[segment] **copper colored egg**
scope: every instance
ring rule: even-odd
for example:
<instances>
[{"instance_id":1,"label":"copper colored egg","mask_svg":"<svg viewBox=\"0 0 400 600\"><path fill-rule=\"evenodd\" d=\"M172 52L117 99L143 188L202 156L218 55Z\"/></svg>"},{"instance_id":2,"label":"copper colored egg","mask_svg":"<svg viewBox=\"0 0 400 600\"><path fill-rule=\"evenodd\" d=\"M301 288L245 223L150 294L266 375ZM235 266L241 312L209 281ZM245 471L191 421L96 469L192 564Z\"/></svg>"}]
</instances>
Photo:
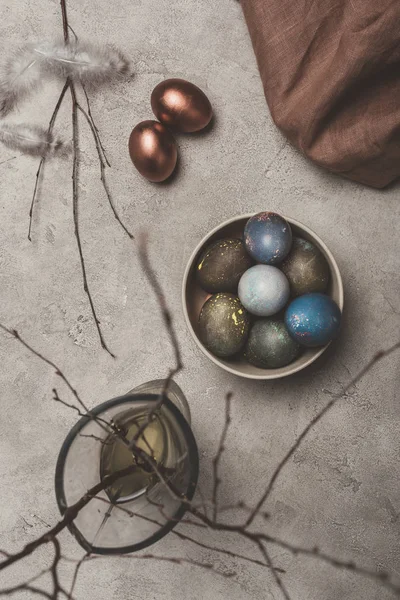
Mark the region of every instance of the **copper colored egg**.
<instances>
[{"instance_id":1,"label":"copper colored egg","mask_svg":"<svg viewBox=\"0 0 400 600\"><path fill-rule=\"evenodd\" d=\"M156 117L165 125L183 132L189 133L199 131L208 125L212 117L212 108L209 100L202 90L195 85L187 81L180 79L169 79L162 82L155 87L151 96L151 103L152 109Z\"/></svg>"},{"instance_id":2,"label":"copper colored egg","mask_svg":"<svg viewBox=\"0 0 400 600\"><path fill-rule=\"evenodd\" d=\"M165 180L171 175L175 168L177 160L177 146L174 138L164 125L154 120L148 120L140 123L132 130L129 140L129 151L131 159L133 163L141 175L152 182L160 182Z\"/></svg>"}]
</instances>

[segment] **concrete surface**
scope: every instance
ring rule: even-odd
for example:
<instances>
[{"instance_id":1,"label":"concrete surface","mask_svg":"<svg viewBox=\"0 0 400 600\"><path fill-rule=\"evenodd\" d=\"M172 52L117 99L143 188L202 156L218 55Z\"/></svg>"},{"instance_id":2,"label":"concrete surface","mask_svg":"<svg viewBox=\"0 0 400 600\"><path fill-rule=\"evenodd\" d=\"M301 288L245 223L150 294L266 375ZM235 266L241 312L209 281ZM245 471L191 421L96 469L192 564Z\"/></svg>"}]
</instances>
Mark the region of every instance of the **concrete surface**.
<instances>
[{"instance_id":1,"label":"concrete surface","mask_svg":"<svg viewBox=\"0 0 400 600\"><path fill-rule=\"evenodd\" d=\"M255 501L277 462L320 407L356 373L377 350L397 341L399 320L399 240L394 224L399 217L399 185L381 193L332 176L311 165L284 141L269 116L241 8L236 0L114 0L69 2L70 23L81 37L117 43L134 61L136 76L132 82L117 85L93 95L93 107L111 162L110 185L122 217L135 233L144 227L151 235L151 255L174 313L186 367L177 380L188 397L201 456L201 484L209 492L212 460L222 422L224 392L234 390L233 421L223 462L222 502ZM81 225L90 283L107 342L118 357L116 362L101 350L83 289L72 223L70 162L57 161L47 164L30 244L27 239L28 212L38 161L0 148L1 199L0 238L1 292L0 318L65 369L91 407L148 380L164 376L171 363L171 351L154 300L140 270L135 253L112 216L99 181L98 164L87 128L82 122ZM212 227L235 214L273 208L306 223L324 239L337 258L345 282L346 306L344 333L326 361L293 378L264 384L237 379L214 366L200 353L186 330L180 304L182 269L195 244ZM270 530L293 542L313 546L368 567L399 572L400 515L398 357L393 355L372 372L323 420L288 465L266 507L271 513ZM0 502L1 549L17 550L58 520L53 488L55 461L63 439L75 421L75 414L51 402L51 387L62 385L53 373L10 338L1 335ZM221 570L236 570L237 576L230 581L195 568L109 558L85 567L77 585L78 600L187 599L278 600L281 596L269 574L261 568L185 545L170 535L153 547L154 552L214 561ZM179 137L181 163L178 175L168 186L149 185L132 169L126 145L131 128L140 120L151 118L150 93L157 82L172 75L194 81L208 93L216 113L215 127L207 135ZM393 596L374 583L308 559L297 559L272 547L277 565L288 570L284 578L294 600L387 600ZM0 11L2 56L23 41L53 37L62 32L57 0L2 0ZM58 94L56 86L47 89L21 108L21 116L46 125ZM3 575L2 582L9 584L44 567L51 553L44 547L20 567ZM199 539L252 553L244 542L192 530ZM82 553L71 535L63 535L64 550L72 557ZM67 101L57 128L69 135L70 109ZM64 564L66 577L72 568Z\"/></svg>"}]
</instances>

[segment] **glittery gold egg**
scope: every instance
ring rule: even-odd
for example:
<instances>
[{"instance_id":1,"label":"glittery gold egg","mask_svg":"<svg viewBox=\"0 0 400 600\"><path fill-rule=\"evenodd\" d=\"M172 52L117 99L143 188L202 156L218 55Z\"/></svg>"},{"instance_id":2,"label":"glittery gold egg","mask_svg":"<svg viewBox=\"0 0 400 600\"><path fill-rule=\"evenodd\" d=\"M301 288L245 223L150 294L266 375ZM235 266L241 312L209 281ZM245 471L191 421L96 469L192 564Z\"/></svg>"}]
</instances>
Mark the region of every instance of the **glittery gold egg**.
<instances>
[{"instance_id":1,"label":"glittery gold egg","mask_svg":"<svg viewBox=\"0 0 400 600\"><path fill-rule=\"evenodd\" d=\"M211 293L220 292L236 292L241 275L254 264L246 250L241 239L223 239L215 242L205 249L198 262L196 269L196 275L199 283L203 289Z\"/></svg>"},{"instance_id":2,"label":"glittery gold egg","mask_svg":"<svg viewBox=\"0 0 400 600\"><path fill-rule=\"evenodd\" d=\"M243 347L246 341L248 334L250 322L250 318L237 296L227 293L219 293L210 297L203 306L199 318L199 336L205 347L215 355L221 357L229 357L239 352Z\"/></svg>"},{"instance_id":3,"label":"glittery gold egg","mask_svg":"<svg viewBox=\"0 0 400 600\"><path fill-rule=\"evenodd\" d=\"M207 126L212 117L212 108L209 100L202 90L194 84L184 80L175 78L166 80L157 85L154 89L151 96L151 103L152 109L156 117L165 125L179 131L188 133L198 131Z\"/></svg>"}]
</instances>

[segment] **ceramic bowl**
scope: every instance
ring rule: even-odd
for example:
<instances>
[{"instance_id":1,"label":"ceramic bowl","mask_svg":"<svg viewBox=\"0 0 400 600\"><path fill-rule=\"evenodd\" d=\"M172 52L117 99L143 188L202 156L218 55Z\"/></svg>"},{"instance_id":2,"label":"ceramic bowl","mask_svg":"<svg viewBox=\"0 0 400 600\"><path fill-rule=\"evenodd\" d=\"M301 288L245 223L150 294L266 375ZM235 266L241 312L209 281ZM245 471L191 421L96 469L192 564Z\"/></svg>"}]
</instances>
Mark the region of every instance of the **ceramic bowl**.
<instances>
[{"instance_id":1,"label":"ceramic bowl","mask_svg":"<svg viewBox=\"0 0 400 600\"><path fill-rule=\"evenodd\" d=\"M214 363L223 369L231 373L245 378L262 380L277 379L291 375L307 367L321 356L329 345L317 348L305 348L299 358L288 365L277 369L264 369L256 367L246 362L244 358L240 356L225 359L215 356L205 348L198 335L198 320L201 309L205 301L209 298L210 294L202 289L196 280L196 266L203 250L216 240L226 238L243 238L244 227L248 219L253 216L253 213L233 217L217 226L202 239L193 252L189 260L184 274L182 290L182 300L185 319L190 332L194 340L202 352ZM327 292L343 311L344 296L342 280L338 266L332 254L324 242L310 228L295 220L286 216L284 217L290 224L294 236L298 236L308 240L318 247L327 260L330 270L330 283Z\"/></svg>"}]
</instances>

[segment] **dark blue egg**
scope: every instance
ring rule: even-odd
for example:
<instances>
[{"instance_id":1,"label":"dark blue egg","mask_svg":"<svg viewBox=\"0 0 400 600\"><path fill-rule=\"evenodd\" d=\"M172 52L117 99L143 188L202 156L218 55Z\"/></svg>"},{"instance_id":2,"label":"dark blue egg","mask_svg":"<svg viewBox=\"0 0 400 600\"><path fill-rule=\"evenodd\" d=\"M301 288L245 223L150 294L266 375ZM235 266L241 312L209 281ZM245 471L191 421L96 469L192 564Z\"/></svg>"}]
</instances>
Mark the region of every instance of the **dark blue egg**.
<instances>
[{"instance_id":1,"label":"dark blue egg","mask_svg":"<svg viewBox=\"0 0 400 600\"><path fill-rule=\"evenodd\" d=\"M288 307L285 314L285 323L291 337L302 345L309 347L323 346L336 338L339 332L341 320L341 312L338 306L329 296L318 293L313 293L300 296L291 302Z\"/></svg>"},{"instance_id":2,"label":"dark blue egg","mask_svg":"<svg viewBox=\"0 0 400 600\"><path fill-rule=\"evenodd\" d=\"M288 254L291 248L292 242L292 233L289 223L282 217L278 214L273 212L261 212L250 218L246 224L244 232L244 240L247 251L257 262L270 265L276 264L282 261Z\"/></svg>"}]
</instances>

